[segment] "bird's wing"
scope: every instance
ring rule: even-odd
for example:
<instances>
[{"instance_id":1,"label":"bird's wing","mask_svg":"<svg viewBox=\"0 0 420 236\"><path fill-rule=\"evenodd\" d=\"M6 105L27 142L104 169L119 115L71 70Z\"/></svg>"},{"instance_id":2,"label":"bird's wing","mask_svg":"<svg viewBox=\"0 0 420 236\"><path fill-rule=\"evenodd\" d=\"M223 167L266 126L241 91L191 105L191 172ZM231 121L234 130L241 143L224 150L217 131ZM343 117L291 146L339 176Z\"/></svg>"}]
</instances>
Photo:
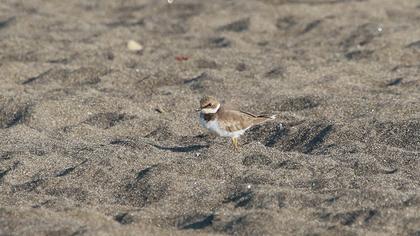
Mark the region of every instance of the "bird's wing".
<instances>
[{"instance_id":1,"label":"bird's wing","mask_svg":"<svg viewBox=\"0 0 420 236\"><path fill-rule=\"evenodd\" d=\"M241 110L238 112L243 113L249 116L254 117L259 117L257 115L247 112Z\"/></svg>"},{"instance_id":2,"label":"bird's wing","mask_svg":"<svg viewBox=\"0 0 420 236\"><path fill-rule=\"evenodd\" d=\"M222 115L223 119L219 120L220 125L226 130L230 132L232 132L248 128L254 124L255 123L255 119L257 119L257 116L253 115L252 114L239 111L231 110L224 110Z\"/></svg>"},{"instance_id":3,"label":"bird's wing","mask_svg":"<svg viewBox=\"0 0 420 236\"><path fill-rule=\"evenodd\" d=\"M275 119L276 115L268 116L270 115L256 115L248 112L242 111L240 111L240 112L255 118L262 118L271 119Z\"/></svg>"}]
</instances>

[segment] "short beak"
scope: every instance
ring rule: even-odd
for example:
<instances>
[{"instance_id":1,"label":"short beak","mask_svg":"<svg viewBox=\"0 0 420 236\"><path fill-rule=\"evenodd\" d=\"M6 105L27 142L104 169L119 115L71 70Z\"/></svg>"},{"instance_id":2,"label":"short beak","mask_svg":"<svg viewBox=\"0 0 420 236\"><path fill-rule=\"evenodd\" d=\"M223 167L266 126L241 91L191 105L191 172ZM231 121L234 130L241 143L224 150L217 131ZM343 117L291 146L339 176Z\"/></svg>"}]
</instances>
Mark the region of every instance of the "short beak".
<instances>
[{"instance_id":1,"label":"short beak","mask_svg":"<svg viewBox=\"0 0 420 236\"><path fill-rule=\"evenodd\" d=\"M194 110L197 112L201 111L201 108L199 108Z\"/></svg>"}]
</instances>

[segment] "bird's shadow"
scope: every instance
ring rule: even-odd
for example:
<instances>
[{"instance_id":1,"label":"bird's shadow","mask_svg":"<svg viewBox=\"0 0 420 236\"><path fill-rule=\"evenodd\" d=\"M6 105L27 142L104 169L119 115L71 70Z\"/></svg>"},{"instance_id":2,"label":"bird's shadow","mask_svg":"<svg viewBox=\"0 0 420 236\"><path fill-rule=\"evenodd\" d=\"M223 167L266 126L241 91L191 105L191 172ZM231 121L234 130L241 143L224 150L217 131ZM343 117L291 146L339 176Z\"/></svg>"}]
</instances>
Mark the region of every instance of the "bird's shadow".
<instances>
[{"instance_id":1,"label":"bird's shadow","mask_svg":"<svg viewBox=\"0 0 420 236\"><path fill-rule=\"evenodd\" d=\"M216 215L212 214L196 222L194 222L190 224L183 226L182 229L202 229L213 224L213 219L214 221L215 216Z\"/></svg>"},{"instance_id":2,"label":"bird's shadow","mask_svg":"<svg viewBox=\"0 0 420 236\"><path fill-rule=\"evenodd\" d=\"M150 144L158 149L163 150L174 152L191 152L199 150L203 148L207 148L210 146L208 145L202 145L196 144L185 146L178 146L168 147L162 146L155 144Z\"/></svg>"}]
</instances>

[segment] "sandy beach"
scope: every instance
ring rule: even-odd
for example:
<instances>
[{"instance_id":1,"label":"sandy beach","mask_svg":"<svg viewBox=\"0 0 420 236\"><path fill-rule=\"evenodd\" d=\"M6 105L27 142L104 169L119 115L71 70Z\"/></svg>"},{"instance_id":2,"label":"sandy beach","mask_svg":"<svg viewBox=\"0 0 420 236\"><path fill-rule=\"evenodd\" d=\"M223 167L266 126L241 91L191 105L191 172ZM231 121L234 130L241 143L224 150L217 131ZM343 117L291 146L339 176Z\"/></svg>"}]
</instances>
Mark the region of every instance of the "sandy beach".
<instances>
[{"instance_id":1,"label":"sandy beach","mask_svg":"<svg viewBox=\"0 0 420 236\"><path fill-rule=\"evenodd\" d=\"M71 0L63 1L41 0L2 0L0 4L0 235L306 235L420 235L420 2L415 0L174 0L171 5L165 0ZM240 139L240 152L234 152L229 139L215 136L200 126L196 109L203 94L215 96L227 106L258 114L279 115L275 120L252 128ZM130 51L126 44L132 39L142 48Z\"/></svg>"}]
</instances>

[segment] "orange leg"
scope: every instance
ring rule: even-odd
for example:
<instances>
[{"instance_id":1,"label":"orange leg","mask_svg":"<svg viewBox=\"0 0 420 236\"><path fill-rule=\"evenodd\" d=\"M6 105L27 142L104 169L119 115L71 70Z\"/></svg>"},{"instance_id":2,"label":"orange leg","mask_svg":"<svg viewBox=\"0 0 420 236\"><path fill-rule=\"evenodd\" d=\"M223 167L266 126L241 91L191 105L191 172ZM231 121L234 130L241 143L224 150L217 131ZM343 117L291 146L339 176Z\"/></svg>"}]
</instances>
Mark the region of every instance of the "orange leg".
<instances>
[{"instance_id":1,"label":"orange leg","mask_svg":"<svg viewBox=\"0 0 420 236\"><path fill-rule=\"evenodd\" d=\"M232 137L232 143L235 151L238 152L239 152L238 142L238 138L236 137Z\"/></svg>"}]
</instances>

